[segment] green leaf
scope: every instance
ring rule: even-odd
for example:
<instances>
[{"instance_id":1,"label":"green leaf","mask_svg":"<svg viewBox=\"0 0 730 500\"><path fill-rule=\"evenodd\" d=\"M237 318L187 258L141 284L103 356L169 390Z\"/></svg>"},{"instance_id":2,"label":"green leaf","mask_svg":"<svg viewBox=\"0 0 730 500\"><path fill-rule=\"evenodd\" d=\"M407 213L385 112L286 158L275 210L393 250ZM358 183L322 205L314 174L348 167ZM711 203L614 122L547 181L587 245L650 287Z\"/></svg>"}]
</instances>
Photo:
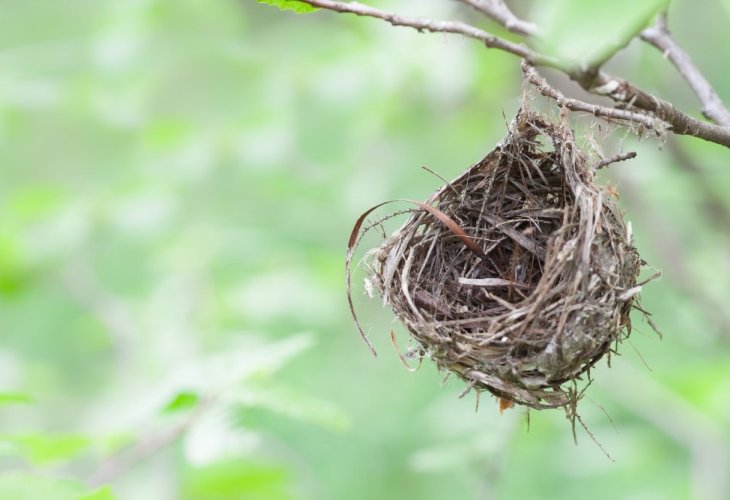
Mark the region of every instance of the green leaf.
<instances>
[{"instance_id":1,"label":"green leaf","mask_svg":"<svg viewBox=\"0 0 730 500\"><path fill-rule=\"evenodd\" d=\"M22 473L7 473L0 476L0 498L16 500L37 500L42 499L65 500L113 500L113 496L109 487L104 487L94 492L88 492L85 486L74 481L33 475Z\"/></svg>"},{"instance_id":2,"label":"green leaf","mask_svg":"<svg viewBox=\"0 0 730 500\"><path fill-rule=\"evenodd\" d=\"M163 413L171 413L183 410L191 409L197 406L199 402L199 397L197 393L189 391L182 391L175 395L162 409Z\"/></svg>"},{"instance_id":3,"label":"green leaf","mask_svg":"<svg viewBox=\"0 0 730 500\"><path fill-rule=\"evenodd\" d=\"M293 0L257 0L261 3L270 5L275 6L282 10L290 10L299 13L307 13L316 11L318 9L308 4L299 1Z\"/></svg>"},{"instance_id":4,"label":"green leaf","mask_svg":"<svg viewBox=\"0 0 730 500\"><path fill-rule=\"evenodd\" d=\"M8 296L15 295L22 290L29 277L29 273L25 256L25 252L21 243L14 235L10 235L0 234L0 293Z\"/></svg>"},{"instance_id":5,"label":"green leaf","mask_svg":"<svg viewBox=\"0 0 730 500\"><path fill-rule=\"evenodd\" d=\"M115 498L109 486L104 486L92 492L84 494L78 497L78 500L114 500Z\"/></svg>"},{"instance_id":6,"label":"green leaf","mask_svg":"<svg viewBox=\"0 0 730 500\"><path fill-rule=\"evenodd\" d=\"M608 2L601 0L556 0L540 3L541 8L535 18L540 20L543 31L537 47L543 52L558 58L569 68L588 67L599 66L625 46L643 29L650 23L659 11L668 5L668 0L647 0L640 2L633 0L615 0Z\"/></svg>"},{"instance_id":7,"label":"green leaf","mask_svg":"<svg viewBox=\"0 0 730 500\"><path fill-rule=\"evenodd\" d=\"M32 403L32 399L29 395L22 393L10 392L4 393L0 393L0 405L23 404L27 404Z\"/></svg>"},{"instance_id":8,"label":"green leaf","mask_svg":"<svg viewBox=\"0 0 730 500\"><path fill-rule=\"evenodd\" d=\"M189 469L182 476L181 498L185 500L219 499L234 500L288 500L293 498L290 474L283 466L240 460L218 462L218 463L203 467Z\"/></svg>"},{"instance_id":9,"label":"green leaf","mask_svg":"<svg viewBox=\"0 0 730 500\"><path fill-rule=\"evenodd\" d=\"M91 445L91 439L86 436L73 434L63 435L52 435L39 433L16 436L8 436L4 438L5 441L14 444L20 448L22 454L35 464L39 465L62 460L67 460L75 457L81 453Z\"/></svg>"}]
</instances>

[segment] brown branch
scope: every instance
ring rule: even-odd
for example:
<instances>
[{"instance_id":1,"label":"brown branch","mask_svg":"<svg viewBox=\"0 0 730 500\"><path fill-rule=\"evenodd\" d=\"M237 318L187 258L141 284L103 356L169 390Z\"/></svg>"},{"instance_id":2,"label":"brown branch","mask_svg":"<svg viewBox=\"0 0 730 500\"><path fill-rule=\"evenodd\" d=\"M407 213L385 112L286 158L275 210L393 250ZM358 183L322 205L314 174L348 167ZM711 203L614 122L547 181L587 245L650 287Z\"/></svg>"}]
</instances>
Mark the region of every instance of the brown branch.
<instances>
[{"instance_id":1,"label":"brown branch","mask_svg":"<svg viewBox=\"0 0 730 500\"><path fill-rule=\"evenodd\" d=\"M640 35L641 39L655 47L663 53L664 57L668 58L687 82L698 97L703 107L702 112L704 116L722 126L730 126L730 113L711 85L703 75L691 58L672 38L667 26L666 12L658 16L654 25L642 31Z\"/></svg>"},{"instance_id":2,"label":"brown branch","mask_svg":"<svg viewBox=\"0 0 730 500\"><path fill-rule=\"evenodd\" d=\"M508 7L503 0L460 0L464 3L481 12L504 27L509 31L524 36L536 36L538 32L538 28L536 24L518 18Z\"/></svg>"},{"instance_id":3,"label":"brown branch","mask_svg":"<svg viewBox=\"0 0 730 500\"><path fill-rule=\"evenodd\" d=\"M670 130L675 134L693 136L730 147L730 114L710 84L703 76L690 57L671 37L666 24L666 11L658 16L654 26L643 30L640 34L641 38L663 51L689 83L703 104L703 114L722 127L718 127L698 120L680 111L670 103L660 99L638 88L626 81L599 71L602 63L609 59L612 54L607 54L605 60L591 70L581 69L574 72L560 64L556 65L530 61L533 65L549 66L562 71L567 74L585 90L594 94L605 95L618 102L654 113L670 125ZM482 12L508 29L510 24L519 26L530 25L513 14L502 0L461 0ZM521 33L525 36L536 36L540 30L533 25Z\"/></svg>"},{"instance_id":4,"label":"brown branch","mask_svg":"<svg viewBox=\"0 0 730 500\"><path fill-rule=\"evenodd\" d=\"M648 93L627 81L600 71L593 77L579 73L570 76L580 84L583 88L592 93L605 96L628 106L651 112L669 125L671 132L680 135L689 135L722 145L730 149L730 127L721 126L701 121L694 118L679 110L672 104Z\"/></svg>"},{"instance_id":5,"label":"brown branch","mask_svg":"<svg viewBox=\"0 0 730 500\"><path fill-rule=\"evenodd\" d=\"M547 81L539 75L535 68L523 61L522 66L523 73L528 82L535 86L538 91L544 96L554 100L560 106L576 112L585 112L600 117L612 120L617 120L636 123L643 125L649 129L659 131L667 126L655 117L649 114L597 105L565 97L561 92L549 85Z\"/></svg>"},{"instance_id":6,"label":"brown branch","mask_svg":"<svg viewBox=\"0 0 730 500\"><path fill-rule=\"evenodd\" d=\"M350 13L358 16L371 17L383 20L394 26L410 27L420 32L424 31L457 34L480 41L488 48L499 49L528 60L532 63L551 66L559 66L559 60L541 55L533 51L525 45L508 41L468 24L458 21L438 21L420 17L406 16L379 9L357 2L343 2L327 0L298 0L314 7L325 9L340 13Z\"/></svg>"},{"instance_id":7,"label":"brown branch","mask_svg":"<svg viewBox=\"0 0 730 500\"><path fill-rule=\"evenodd\" d=\"M457 34L480 41L487 47L501 50L523 58L531 65L550 67L563 72L589 92L608 97L626 107L632 107L641 111L647 111L668 125L668 130L679 135L689 135L722 145L730 149L730 126L721 126L700 121L680 111L670 103L650 94L627 81L605 73L595 68L574 70L557 58L536 52L525 45L508 41L468 24L457 21L441 21L401 15L375 8L356 2L347 3L329 0L298 0L314 7L330 10L340 13L347 13L384 20L394 26L410 27L420 31L438 32ZM648 126L650 122L656 125L656 120L651 121L652 117L643 113L597 106L562 97L566 108L594 113L605 117L628 121L634 121ZM506 18L496 17L506 22Z\"/></svg>"},{"instance_id":8,"label":"brown branch","mask_svg":"<svg viewBox=\"0 0 730 500\"><path fill-rule=\"evenodd\" d=\"M608 158L602 160L596 165L596 169L600 169L615 163L624 161L635 158L637 155L637 153L632 151L630 152L617 154Z\"/></svg>"},{"instance_id":9,"label":"brown branch","mask_svg":"<svg viewBox=\"0 0 730 500\"><path fill-rule=\"evenodd\" d=\"M724 128L710 126L676 109L672 104L657 98L623 80L596 70L592 71L581 70L572 74L559 65L554 67L567 73L586 90L592 93L604 94L615 100L656 114L670 125L673 132L680 135L691 135L722 144L728 147L730 120L730 113L717 94L686 52L672 39L666 24L666 11L658 16L654 25L642 31L639 37L661 50L666 55L688 82L703 104L703 115ZM515 16L501 0L461 0L481 11L508 29L513 25L522 26L525 22ZM521 33L525 36L537 36L538 28L533 25ZM603 61L595 67L602 66ZM612 91L605 94L606 90Z\"/></svg>"}]
</instances>

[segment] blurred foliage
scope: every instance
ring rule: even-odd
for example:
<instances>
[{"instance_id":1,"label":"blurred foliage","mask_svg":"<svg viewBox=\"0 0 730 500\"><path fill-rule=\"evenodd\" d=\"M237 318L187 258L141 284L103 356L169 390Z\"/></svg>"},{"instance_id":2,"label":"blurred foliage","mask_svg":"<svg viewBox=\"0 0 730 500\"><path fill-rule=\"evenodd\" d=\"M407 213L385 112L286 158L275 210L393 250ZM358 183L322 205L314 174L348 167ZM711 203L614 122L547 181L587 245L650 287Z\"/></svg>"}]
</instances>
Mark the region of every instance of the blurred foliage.
<instances>
[{"instance_id":1,"label":"blurred foliage","mask_svg":"<svg viewBox=\"0 0 730 500\"><path fill-rule=\"evenodd\" d=\"M261 3L272 5L277 7L283 10L291 10L295 12L302 13L312 12L317 10L317 9L308 4L300 2L296 0L257 0Z\"/></svg>"},{"instance_id":2,"label":"blurred foliage","mask_svg":"<svg viewBox=\"0 0 730 500\"><path fill-rule=\"evenodd\" d=\"M730 416L730 317L724 305L730 268L728 230L706 211L707 188L723 201L730 187L725 149L695 140L678 140L701 173L690 173L662 141L638 141L621 129L611 136L588 119L575 124L601 138L608 149L637 149L638 160L611 168L603 180L618 185L644 258L665 273L664 279L646 286L642 301L665 334L661 342L636 317L636 333L610 371L602 364L581 410L586 424L616 460L611 463L579 428L577 447L560 412L531 413L529 430L519 408L500 415L489 397L475 414L473 397L457 398L463 387L425 364L415 376L402 369L387 337L392 317L376 303L358 295L357 306L381 355L374 360L355 333L344 298L343 255L351 224L368 207L390 198L423 199L442 182L419 168L424 165L450 179L492 149L523 94L515 58L456 38L396 29L375 21L321 12L303 17L252 1L134 0L123 2L8 0L0 24L0 316L3 325L0 352L0 498L183 499L621 498L717 498L728 471ZM730 74L717 62L730 59L730 45L717 43L730 18L720 3L676 0L669 14L673 31L726 100L730 100ZM608 67L691 111L700 107L681 79L654 49L633 42ZM382 1L375 5L431 17L481 20L457 2ZM530 18L531 1L515 2L515 8Z\"/></svg>"},{"instance_id":3,"label":"blurred foliage","mask_svg":"<svg viewBox=\"0 0 730 500\"><path fill-rule=\"evenodd\" d=\"M611 2L588 0L556 0L537 4L534 14L542 30L542 35L538 42L538 46L543 53L555 56L568 67L578 69L601 64L636 37L643 28L650 24L658 11L668 6L669 0L651 0L638 3L631 0L615 0Z\"/></svg>"}]
</instances>

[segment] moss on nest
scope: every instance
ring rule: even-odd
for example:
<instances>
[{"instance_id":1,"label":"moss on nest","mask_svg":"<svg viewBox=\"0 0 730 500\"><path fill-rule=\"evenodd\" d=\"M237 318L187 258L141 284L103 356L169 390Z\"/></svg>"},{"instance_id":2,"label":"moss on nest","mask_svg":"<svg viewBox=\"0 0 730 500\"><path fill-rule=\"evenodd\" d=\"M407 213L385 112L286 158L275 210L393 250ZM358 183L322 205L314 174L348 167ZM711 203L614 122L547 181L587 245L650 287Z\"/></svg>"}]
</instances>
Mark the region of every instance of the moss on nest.
<instances>
[{"instance_id":1,"label":"moss on nest","mask_svg":"<svg viewBox=\"0 0 730 500\"><path fill-rule=\"evenodd\" d=\"M641 261L615 199L594 181L595 165L576 145L574 135L566 124L554 123L533 112L522 110L511 124L507 137L486 157L432 195L425 203L414 202L417 206L403 226L366 256L365 264L373 284L419 345L418 352L433 359L439 368L456 374L475 390L485 390L506 401L538 409L564 407L572 415L582 392L573 381L589 378L584 374L630 333L629 313L641 288L636 284ZM350 285L350 263L364 220L370 210L355 224L348 252L348 298Z\"/></svg>"}]
</instances>

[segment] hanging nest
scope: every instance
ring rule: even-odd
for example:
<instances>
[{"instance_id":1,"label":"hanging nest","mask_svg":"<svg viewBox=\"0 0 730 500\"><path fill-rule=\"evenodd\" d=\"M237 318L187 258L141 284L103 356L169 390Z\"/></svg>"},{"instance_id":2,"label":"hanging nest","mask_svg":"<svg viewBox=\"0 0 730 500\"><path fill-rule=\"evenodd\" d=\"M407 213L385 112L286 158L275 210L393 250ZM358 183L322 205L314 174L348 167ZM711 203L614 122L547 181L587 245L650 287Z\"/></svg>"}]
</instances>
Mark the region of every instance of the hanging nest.
<instances>
[{"instance_id":1,"label":"hanging nest","mask_svg":"<svg viewBox=\"0 0 730 500\"><path fill-rule=\"evenodd\" d=\"M576 146L574 135L567 125L554 123L533 112L522 110L511 124L508 136L487 156L450 183L446 183L424 203L417 202L406 223L364 258L369 278L417 343L416 353L433 359L439 368L457 375L478 392L486 390L501 399L503 407L515 403L538 409L562 407L573 412L581 393L575 380L591 381L589 370L631 332L629 314L641 288L636 283L641 261L614 197L594 181L595 164ZM350 291L350 263L366 218L376 207L362 215L353 231L348 252L348 299Z\"/></svg>"}]
</instances>

